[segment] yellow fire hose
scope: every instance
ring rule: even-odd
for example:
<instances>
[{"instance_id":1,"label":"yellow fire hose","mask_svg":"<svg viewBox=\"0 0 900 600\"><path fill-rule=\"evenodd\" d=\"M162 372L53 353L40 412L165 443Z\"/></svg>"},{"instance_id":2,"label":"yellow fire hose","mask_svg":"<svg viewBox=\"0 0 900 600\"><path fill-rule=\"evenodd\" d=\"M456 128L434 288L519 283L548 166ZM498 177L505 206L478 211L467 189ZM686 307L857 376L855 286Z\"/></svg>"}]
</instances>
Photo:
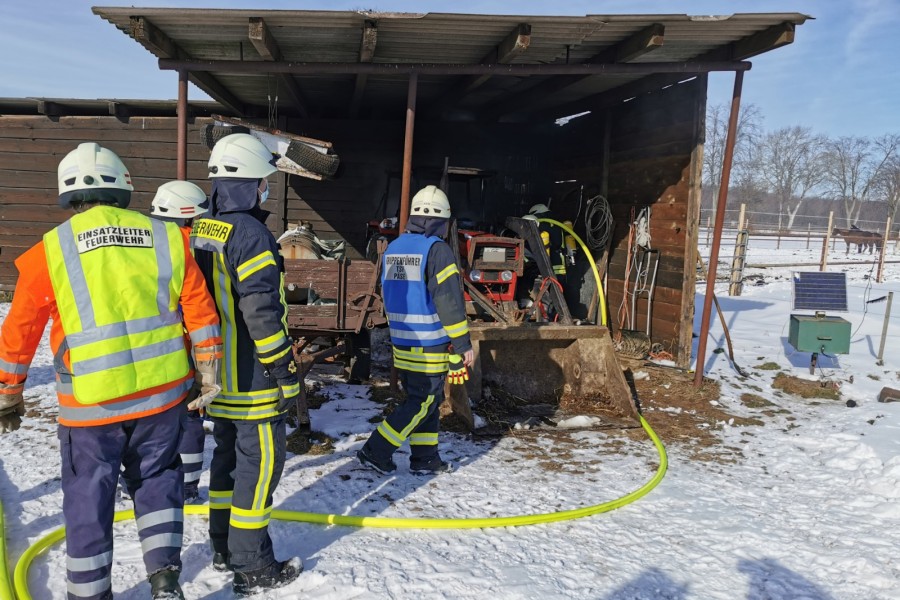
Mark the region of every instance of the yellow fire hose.
<instances>
[{"instance_id":1,"label":"yellow fire hose","mask_svg":"<svg viewBox=\"0 0 900 600\"><path fill-rule=\"evenodd\" d=\"M15 600L12 582L9 576L5 537L5 519L2 501L0 501L0 561L2 561L2 565L0 565L0 600Z\"/></svg>"},{"instance_id":2,"label":"yellow fire hose","mask_svg":"<svg viewBox=\"0 0 900 600\"><path fill-rule=\"evenodd\" d=\"M597 284L598 292L600 316L600 325L607 326L607 315L605 298L599 271L593 258L590 251L580 237L568 226L556 220L544 218L539 218L538 222L547 223L559 227L572 236L582 249L588 259L590 265Z\"/></svg>"},{"instance_id":3,"label":"yellow fire hose","mask_svg":"<svg viewBox=\"0 0 900 600\"><path fill-rule=\"evenodd\" d=\"M272 511L271 518L284 521L359 527L405 529L462 529L522 526L571 520L611 511L638 500L657 486L664 476L668 465L666 451L657 435L643 417L639 415L640 422L658 451L659 465L654 475L639 488L617 499L596 505L550 513L490 518L407 518L365 517L294 511L277 509ZM28 587L28 571L35 558L65 537L65 527L60 527L41 538L25 551L16 565L14 575L15 596L9 586L5 547L0 544L0 558L4 561L0 573L0 600L30 600L31 596ZM208 505L186 505L184 512L189 515L208 515ZM133 510L115 512L114 523L134 518Z\"/></svg>"}]
</instances>

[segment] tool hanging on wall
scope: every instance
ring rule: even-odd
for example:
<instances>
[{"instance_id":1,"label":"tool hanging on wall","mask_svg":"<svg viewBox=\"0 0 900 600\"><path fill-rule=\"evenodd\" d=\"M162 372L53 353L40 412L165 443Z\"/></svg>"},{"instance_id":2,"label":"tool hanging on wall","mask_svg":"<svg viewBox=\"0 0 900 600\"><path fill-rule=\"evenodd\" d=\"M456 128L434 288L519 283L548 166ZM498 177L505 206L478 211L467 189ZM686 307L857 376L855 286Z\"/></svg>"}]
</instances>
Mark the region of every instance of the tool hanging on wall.
<instances>
[{"instance_id":1,"label":"tool hanging on wall","mask_svg":"<svg viewBox=\"0 0 900 600\"><path fill-rule=\"evenodd\" d=\"M623 294L619 312L619 329L614 339L617 351L639 358L644 358L650 350L651 346L650 332L651 328L652 304L659 264L659 251L651 248L650 222L651 210L649 206L644 208L635 217L635 211L632 207L628 241L628 250L623 287ZM637 330L637 302L640 297L646 298L646 323L643 331Z\"/></svg>"}]
</instances>

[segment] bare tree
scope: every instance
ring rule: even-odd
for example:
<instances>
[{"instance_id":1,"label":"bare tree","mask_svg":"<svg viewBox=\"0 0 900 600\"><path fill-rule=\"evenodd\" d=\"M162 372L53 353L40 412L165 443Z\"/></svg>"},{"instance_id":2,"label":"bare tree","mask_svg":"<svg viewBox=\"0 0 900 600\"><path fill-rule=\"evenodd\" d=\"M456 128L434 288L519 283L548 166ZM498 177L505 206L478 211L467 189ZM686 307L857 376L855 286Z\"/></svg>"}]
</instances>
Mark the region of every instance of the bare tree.
<instances>
[{"instance_id":1,"label":"bare tree","mask_svg":"<svg viewBox=\"0 0 900 600\"><path fill-rule=\"evenodd\" d=\"M715 220L716 205L722 173L731 103L708 105L706 117L706 133L704 147L704 182L712 193L713 202L711 216ZM752 151L760 136L763 117L758 107L752 104L747 104L739 111L733 170L738 182L747 174L741 172L741 167L751 159Z\"/></svg>"},{"instance_id":2,"label":"bare tree","mask_svg":"<svg viewBox=\"0 0 900 600\"><path fill-rule=\"evenodd\" d=\"M883 136L873 141L863 137L842 137L828 141L823 158L825 173L824 183L827 193L835 199L841 202L847 227L856 223L863 203L869 200L886 164L897 153L900 138L897 134Z\"/></svg>"},{"instance_id":3,"label":"bare tree","mask_svg":"<svg viewBox=\"0 0 900 600\"><path fill-rule=\"evenodd\" d=\"M892 223L896 223L898 208L900 208L900 154L895 153L885 164L876 183L876 191L878 195L887 205L887 214L891 217Z\"/></svg>"},{"instance_id":4,"label":"bare tree","mask_svg":"<svg viewBox=\"0 0 900 600\"><path fill-rule=\"evenodd\" d=\"M787 229L791 228L800 208L810 191L823 182L824 172L821 156L826 141L823 137L813 134L811 129L807 127L794 126L780 129L768 133L761 139L758 162L759 172L767 187L776 200L778 209L778 230L783 228L783 216L787 216Z\"/></svg>"}]
</instances>

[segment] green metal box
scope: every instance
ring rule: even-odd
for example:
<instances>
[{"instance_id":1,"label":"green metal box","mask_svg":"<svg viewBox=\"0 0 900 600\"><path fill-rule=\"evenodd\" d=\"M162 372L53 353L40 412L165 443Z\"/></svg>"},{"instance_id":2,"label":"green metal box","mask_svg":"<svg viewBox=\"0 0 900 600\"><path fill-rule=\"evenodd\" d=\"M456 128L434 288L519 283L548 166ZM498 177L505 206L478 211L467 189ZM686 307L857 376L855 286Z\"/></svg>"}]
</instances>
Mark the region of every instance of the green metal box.
<instances>
[{"instance_id":1,"label":"green metal box","mask_svg":"<svg viewBox=\"0 0 900 600\"><path fill-rule=\"evenodd\" d=\"M826 316L800 315L792 314L790 317L789 342L797 351L830 354L849 354L851 331L851 323L843 318Z\"/></svg>"}]
</instances>

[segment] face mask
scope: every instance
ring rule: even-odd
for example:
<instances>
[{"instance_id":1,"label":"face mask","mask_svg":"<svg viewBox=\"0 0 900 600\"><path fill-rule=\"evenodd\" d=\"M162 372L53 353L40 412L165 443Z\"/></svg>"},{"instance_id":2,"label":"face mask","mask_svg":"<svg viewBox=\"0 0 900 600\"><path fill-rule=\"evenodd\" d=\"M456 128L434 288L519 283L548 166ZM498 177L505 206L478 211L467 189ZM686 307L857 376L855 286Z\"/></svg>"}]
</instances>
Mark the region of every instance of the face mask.
<instances>
[{"instance_id":1,"label":"face mask","mask_svg":"<svg viewBox=\"0 0 900 600\"><path fill-rule=\"evenodd\" d=\"M266 188L266 189L260 192L259 191L260 204L262 204L266 202L269 196L269 189L268 184Z\"/></svg>"}]
</instances>

